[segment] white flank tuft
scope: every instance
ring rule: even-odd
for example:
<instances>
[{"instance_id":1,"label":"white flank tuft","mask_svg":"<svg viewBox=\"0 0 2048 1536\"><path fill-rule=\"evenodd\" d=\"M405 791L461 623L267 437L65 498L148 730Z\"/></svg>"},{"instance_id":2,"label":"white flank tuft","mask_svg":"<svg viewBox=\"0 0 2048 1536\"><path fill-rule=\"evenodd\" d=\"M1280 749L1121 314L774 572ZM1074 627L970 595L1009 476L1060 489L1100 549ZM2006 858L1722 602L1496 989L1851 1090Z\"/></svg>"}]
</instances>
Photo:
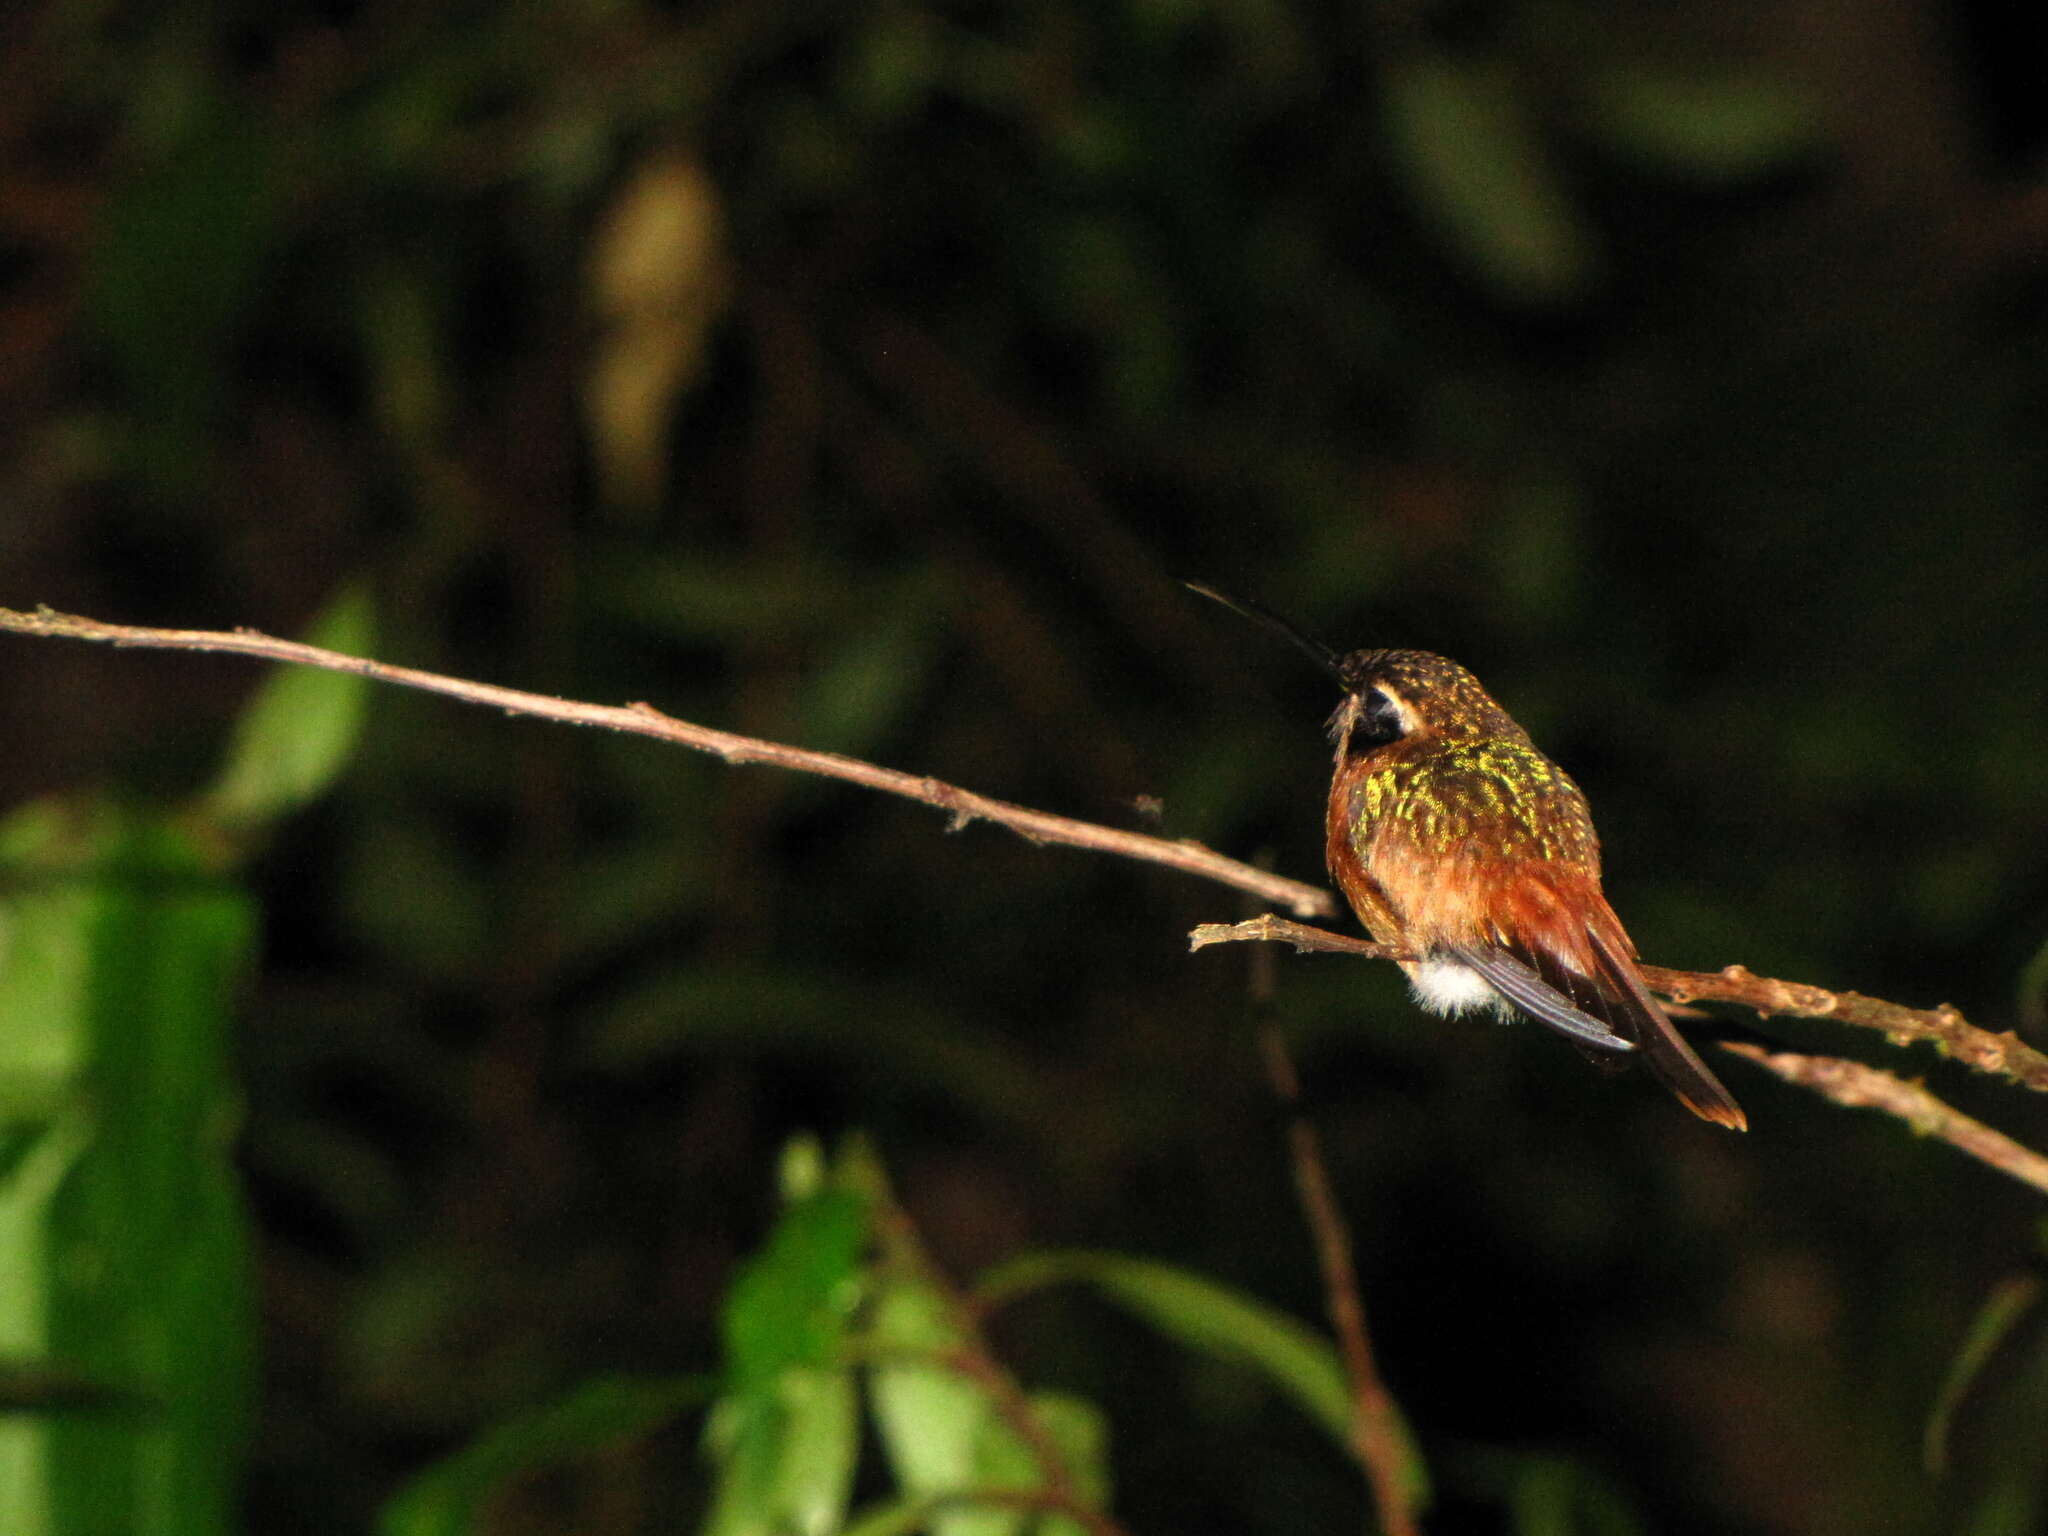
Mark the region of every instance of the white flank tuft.
<instances>
[{"instance_id":1,"label":"white flank tuft","mask_svg":"<svg viewBox=\"0 0 2048 1536\"><path fill-rule=\"evenodd\" d=\"M1456 1015L1477 1009L1489 1009L1506 1016L1511 1006L1478 972L1454 960L1437 958L1420 961L1407 968L1414 997L1423 1008L1442 1014Z\"/></svg>"}]
</instances>

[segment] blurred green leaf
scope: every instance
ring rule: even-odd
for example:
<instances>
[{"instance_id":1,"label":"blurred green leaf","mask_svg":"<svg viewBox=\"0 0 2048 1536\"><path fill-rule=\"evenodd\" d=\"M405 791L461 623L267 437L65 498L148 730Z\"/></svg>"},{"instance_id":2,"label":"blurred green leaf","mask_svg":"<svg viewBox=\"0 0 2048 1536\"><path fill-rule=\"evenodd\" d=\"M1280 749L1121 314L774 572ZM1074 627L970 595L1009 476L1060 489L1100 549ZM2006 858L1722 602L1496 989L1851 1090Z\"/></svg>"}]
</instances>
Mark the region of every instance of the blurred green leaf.
<instances>
[{"instance_id":1,"label":"blurred green leaf","mask_svg":"<svg viewBox=\"0 0 2048 1536\"><path fill-rule=\"evenodd\" d=\"M890 1501L857 1517L843 1528L842 1536L906 1536L926 1528L944 1501L928 1498L913 1498Z\"/></svg>"},{"instance_id":2,"label":"blurred green leaf","mask_svg":"<svg viewBox=\"0 0 2048 1536\"><path fill-rule=\"evenodd\" d=\"M847 632L836 637L825 662L804 681L799 704L801 743L807 747L857 756L869 755L918 695L941 646L934 592L929 583L917 578L897 585L893 592L881 593Z\"/></svg>"},{"instance_id":3,"label":"blurred green leaf","mask_svg":"<svg viewBox=\"0 0 2048 1536\"><path fill-rule=\"evenodd\" d=\"M877 8L871 19L857 31L842 54L837 89L856 115L874 123L901 121L920 108L939 80L944 64L942 33L935 14L912 7Z\"/></svg>"},{"instance_id":4,"label":"blurred green leaf","mask_svg":"<svg viewBox=\"0 0 2048 1536\"><path fill-rule=\"evenodd\" d=\"M984 1474L984 1446L998 1424L986 1387L946 1361L968 1341L946 1298L934 1288L900 1276L886 1285L877 1302L867 1344L875 1363L869 1380L873 1413L899 1487L913 1494L953 1494L992 1484ZM1020 1529L1023 1517L1012 1511L961 1508L933 1514L929 1527L934 1536L1005 1536ZM1026 1463L1021 1480L1007 1486L1032 1486L1035 1469Z\"/></svg>"},{"instance_id":5,"label":"blurred green leaf","mask_svg":"<svg viewBox=\"0 0 2048 1536\"><path fill-rule=\"evenodd\" d=\"M808 633L822 614L841 610L850 594L829 568L822 570L753 558L720 558L699 551L678 559L649 558L643 551L594 559L591 579L622 618L653 636L695 644L790 638Z\"/></svg>"},{"instance_id":6,"label":"blurred green leaf","mask_svg":"<svg viewBox=\"0 0 2048 1536\"><path fill-rule=\"evenodd\" d=\"M1025 1408L1057 1449L1062 1466L1073 1480L1073 1496L1086 1506L1100 1510L1107 1505L1111 1490L1108 1456L1108 1423L1101 1410L1089 1401L1069 1394L1032 1392L1025 1401ZM986 1425L977 1452L974 1487L987 1490L1043 1488L1045 1480L1039 1454L1025 1443L1007 1422L991 1418ZM1050 1536L1086 1536L1082 1526L1074 1520L1056 1515L1040 1515L1033 1525L1010 1518L1002 1528L1043 1531Z\"/></svg>"},{"instance_id":7,"label":"blurred green leaf","mask_svg":"<svg viewBox=\"0 0 2048 1536\"><path fill-rule=\"evenodd\" d=\"M1000 1412L987 1384L951 1362L949 1356L971 1343L954 1312L958 1303L935 1287L900 1278L886 1284L875 1310L867 1347L875 1362L869 1383L874 1416L900 1488L912 1494L969 1496L961 1505L932 1513L928 1524L933 1536L1003 1536L1026 1529L1029 1516L1012 1509L973 1507L971 1494L988 1491L1027 1491L1043 1487L1047 1473L1039 1455ZM1080 1499L1098 1508L1107 1497L1106 1428L1098 1410L1080 1399L1041 1393L1028 1398L1023 1406L1053 1443ZM1077 1532L1072 1521L1040 1516L1037 1528L1050 1532Z\"/></svg>"},{"instance_id":8,"label":"blurred green leaf","mask_svg":"<svg viewBox=\"0 0 2048 1536\"><path fill-rule=\"evenodd\" d=\"M927 1091L955 1101L988 1122L1026 1132L1042 1131L1047 1113L1040 1081L1023 1058L962 1028L954 1016L903 990L858 985L844 975L824 976L783 969L690 966L652 973L636 989L609 1004L585 1031L587 1065L602 1071L629 1073L680 1055L785 1052L834 1064L839 1071L872 1074L896 1091Z\"/></svg>"},{"instance_id":9,"label":"blurred green leaf","mask_svg":"<svg viewBox=\"0 0 2048 1536\"><path fill-rule=\"evenodd\" d=\"M2016 1007L2021 1033L2038 1048L2048 1036L2048 943L2043 943L2022 968L2016 986Z\"/></svg>"},{"instance_id":10,"label":"blurred green leaf","mask_svg":"<svg viewBox=\"0 0 2048 1536\"><path fill-rule=\"evenodd\" d=\"M775 1228L764 1251L749 1262L732 1285L723 1314L728 1363L741 1387L760 1384L789 1366L821 1366L835 1363L841 1354L846 1324L859 1294L862 1256L868 1237L868 1203L845 1189L828 1187L791 1205Z\"/></svg>"},{"instance_id":11,"label":"blurred green leaf","mask_svg":"<svg viewBox=\"0 0 2048 1536\"><path fill-rule=\"evenodd\" d=\"M2042 1282L2032 1275L2007 1278L1995 1286L1976 1315L1941 1384L1924 1429L1922 1461L1930 1475L1940 1476L1948 1467L1950 1430L1956 1413L1973 1384L2010 1333L2039 1297Z\"/></svg>"},{"instance_id":12,"label":"blurred green leaf","mask_svg":"<svg viewBox=\"0 0 2048 1536\"><path fill-rule=\"evenodd\" d=\"M362 834L347 846L342 900L355 934L401 974L461 984L470 982L481 959L490 954L491 926L485 873L473 865L456 825L413 807L392 806L366 823Z\"/></svg>"},{"instance_id":13,"label":"blurred green leaf","mask_svg":"<svg viewBox=\"0 0 2048 1536\"><path fill-rule=\"evenodd\" d=\"M172 817L90 801L33 804L0 824L0 1062L10 1152L0 1184L0 1355L48 1360L107 1391L159 1406L143 1415L66 1414L0 1421L0 1528L13 1536L58 1536L115 1531L142 1536L214 1536L232 1526L251 1391L249 1284L237 1184L227 1158L234 1104L226 1054L230 1000L253 946L253 915L242 893L218 879Z\"/></svg>"},{"instance_id":14,"label":"blurred green leaf","mask_svg":"<svg viewBox=\"0 0 2048 1536\"><path fill-rule=\"evenodd\" d=\"M718 1469L718 1484L703 1536L825 1536L843 1522L851 1487L858 1442L858 1400L851 1370L790 1367L771 1384L722 1400L714 1411L705 1439Z\"/></svg>"},{"instance_id":15,"label":"blurred green leaf","mask_svg":"<svg viewBox=\"0 0 2048 1536\"><path fill-rule=\"evenodd\" d=\"M1508 1502L1510 1523L1515 1536L1642 1536L1646 1528L1626 1500L1603 1477L1566 1458L1536 1455L1512 1456Z\"/></svg>"},{"instance_id":16,"label":"blurred green leaf","mask_svg":"<svg viewBox=\"0 0 2048 1536\"><path fill-rule=\"evenodd\" d=\"M705 1441L719 1472L706 1536L822 1536L844 1520L858 1445L858 1401L845 1334L862 1291L862 1262L870 1236L868 1200L840 1184L829 1184L791 1204L763 1249L743 1270L728 1295L724 1318L729 1388L713 1412Z\"/></svg>"},{"instance_id":17,"label":"blurred green leaf","mask_svg":"<svg viewBox=\"0 0 2048 1536\"><path fill-rule=\"evenodd\" d=\"M2038 1481L2025 1475L2011 1475L1998 1478L1993 1487L1978 1499L1960 1528L1968 1536L2035 1536L2042 1528L2043 1498Z\"/></svg>"},{"instance_id":18,"label":"blurred green leaf","mask_svg":"<svg viewBox=\"0 0 2048 1536\"><path fill-rule=\"evenodd\" d=\"M414 1477L384 1508L378 1527L383 1536L466 1536L475 1529L488 1501L508 1483L554 1466L578 1452L598 1449L657 1430L682 1413L708 1401L714 1386L708 1378L643 1378L606 1375L586 1383L562 1401L498 1425L465 1448Z\"/></svg>"},{"instance_id":19,"label":"blurred green leaf","mask_svg":"<svg viewBox=\"0 0 2048 1536\"><path fill-rule=\"evenodd\" d=\"M1704 181L1735 181L1764 175L1814 153L1821 145L1819 124L1809 99L1789 82L1749 73L1687 73L1633 64L1595 73L1589 83L1588 108L1594 124L1614 147L1634 157Z\"/></svg>"},{"instance_id":20,"label":"blurred green leaf","mask_svg":"<svg viewBox=\"0 0 2048 1536\"><path fill-rule=\"evenodd\" d=\"M1351 1396L1335 1346L1298 1321L1213 1281L1174 1266L1107 1253L1078 1251L1027 1255L1003 1264L983 1278L976 1291L989 1305L1007 1301L1026 1291L1060 1283L1085 1283L1183 1345L1254 1371L1305 1410L1349 1455L1351 1448ZM1418 1501L1426 1495L1426 1471L1405 1425L1397 1425L1407 1448L1404 1467Z\"/></svg>"},{"instance_id":21,"label":"blurred green leaf","mask_svg":"<svg viewBox=\"0 0 2048 1536\"><path fill-rule=\"evenodd\" d=\"M238 719L228 760L206 799L206 808L230 829L258 827L300 808L318 796L340 772L359 737L370 682L363 676L284 664L276 669ZM353 655L365 655L375 647L374 608L366 589L351 586L338 595L307 631L307 643Z\"/></svg>"},{"instance_id":22,"label":"blurred green leaf","mask_svg":"<svg viewBox=\"0 0 2048 1536\"><path fill-rule=\"evenodd\" d=\"M913 1238L899 1235L876 1274L877 1292L863 1344L872 1365L869 1384L873 1415L900 1489L946 1501L929 1515L931 1536L1008 1536L1032 1528L1064 1536L1082 1536L1073 1520L973 1502L975 1494L1034 1491L1046 1487L1049 1475L1046 1454L1015 1421L1019 1409L1031 1417L1030 1434L1050 1441L1073 1496L1098 1508L1107 1497L1106 1429L1098 1411L1079 1399L1048 1395L1006 1402L999 1385L966 1365L984 1349L961 1312L961 1299L933 1278Z\"/></svg>"},{"instance_id":23,"label":"blurred green leaf","mask_svg":"<svg viewBox=\"0 0 2048 1536\"><path fill-rule=\"evenodd\" d=\"M1392 65L1385 78L1384 102L1392 151L1422 210L1471 271L1506 300L1530 304L1561 304L1586 294L1602 262L1597 247L1567 195L1560 172L1511 75L1497 69L1460 65L1425 55Z\"/></svg>"}]
</instances>

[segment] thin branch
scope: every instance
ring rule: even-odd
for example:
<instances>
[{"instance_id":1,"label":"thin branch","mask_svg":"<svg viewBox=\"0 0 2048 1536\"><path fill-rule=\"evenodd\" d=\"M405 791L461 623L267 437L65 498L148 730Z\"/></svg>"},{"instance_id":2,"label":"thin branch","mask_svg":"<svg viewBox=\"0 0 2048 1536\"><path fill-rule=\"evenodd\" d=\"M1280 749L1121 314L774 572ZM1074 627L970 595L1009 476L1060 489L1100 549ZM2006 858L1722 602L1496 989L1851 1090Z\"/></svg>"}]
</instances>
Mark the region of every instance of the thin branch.
<instances>
[{"instance_id":1,"label":"thin branch","mask_svg":"<svg viewBox=\"0 0 2048 1536\"><path fill-rule=\"evenodd\" d=\"M1949 1106L1922 1087L1875 1068L1847 1060L1774 1052L1746 1042L1723 1042L1723 1049L1758 1063L1787 1082L1808 1088L1844 1106L1875 1108L1906 1122L1918 1134L1944 1140L1972 1157L2048 1195L2048 1158Z\"/></svg>"},{"instance_id":2,"label":"thin branch","mask_svg":"<svg viewBox=\"0 0 2048 1536\"><path fill-rule=\"evenodd\" d=\"M1411 1471L1415 1451L1397 1403L1381 1377L1367 1324L1351 1234L1334 1191L1317 1130L1301 1109L1299 1077L1282 1033L1273 1022L1274 971L1267 951L1256 953L1250 980L1251 999L1260 1016L1258 1039L1269 1083L1290 1116L1288 1129L1294 1184L1325 1286L1325 1308L1340 1346L1351 1397L1351 1446L1368 1479L1380 1528L1388 1536L1418 1536L1420 1529ZM1377 958L1397 958L1383 947L1267 915L1239 923L1202 925L1191 936L1191 949L1234 940L1266 939L1293 942L1303 951L1322 949Z\"/></svg>"},{"instance_id":3,"label":"thin branch","mask_svg":"<svg viewBox=\"0 0 2048 1536\"><path fill-rule=\"evenodd\" d=\"M2048 1056L2026 1044L2014 1032L1997 1033L1969 1024L1958 1011L1946 1003L1931 1009L1917 1009L1852 992L1835 992L1814 986L1755 976L1744 967L1735 964L1715 973L1699 973L1648 966L1641 967L1650 987L1675 1002L1730 1001L1751 1008L1760 1015L1824 1018L1885 1033L1893 1045L1904 1046L1916 1041L1930 1041L1941 1054L1981 1071L2000 1075L2037 1092L2048 1092Z\"/></svg>"},{"instance_id":4,"label":"thin branch","mask_svg":"<svg viewBox=\"0 0 2048 1536\"><path fill-rule=\"evenodd\" d=\"M645 736L716 756L729 763L766 765L845 781L948 811L953 831L979 820L1000 825L1033 842L1079 848L1157 864L1249 892L1305 916L1332 914L1335 904L1326 889L1284 878L1228 858L1190 840L1169 840L1054 815L985 796L943 782L832 753L802 749L671 718L646 703L608 706L555 698L374 661L250 631L194 631L118 625L41 609L32 613L0 608L0 631L111 644L115 646L234 654L325 669L431 692L512 714Z\"/></svg>"},{"instance_id":5,"label":"thin branch","mask_svg":"<svg viewBox=\"0 0 2048 1536\"><path fill-rule=\"evenodd\" d=\"M1895 1046L1926 1040L1949 1058L2039 1092L2048 1092L2048 1056L2026 1044L2014 1032L1996 1033L1970 1024L1949 1004L1922 1010L1859 994L1757 976L1738 964L1710 974L1645 965L1640 968L1651 989L1677 1003L1720 1001L1740 1004L1763 1016L1823 1018L1884 1033ZM1268 915L1233 924L1204 924L1190 932L1191 950L1221 943L1251 941L1287 942L1299 952L1329 952L1396 960L1408 957L1374 943Z\"/></svg>"},{"instance_id":6,"label":"thin branch","mask_svg":"<svg viewBox=\"0 0 2048 1536\"><path fill-rule=\"evenodd\" d=\"M1325 1308L1340 1346L1352 1397L1351 1446L1367 1477L1383 1536L1420 1536L1412 1471L1416 1451L1397 1403L1380 1375L1366 1317L1353 1240L1331 1179L1318 1130L1301 1108L1299 1076L1274 1012L1275 972L1271 950L1254 951L1249 982L1251 1001L1259 1016L1258 1039L1270 1086L1289 1114L1289 1140L1296 1193L1314 1246L1325 1289Z\"/></svg>"},{"instance_id":7,"label":"thin branch","mask_svg":"<svg viewBox=\"0 0 2048 1536\"><path fill-rule=\"evenodd\" d=\"M1397 1404L1379 1372L1367 1324L1350 1231L1334 1191L1316 1129L1298 1107L1298 1078L1279 1031L1269 1024L1260 1031L1261 1046L1275 1090L1292 1111L1289 1133L1296 1187L1325 1282L1326 1308L1340 1344L1352 1397L1352 1447L1367 1476L1384 1536L1420 1536L1410 1471L1414 1448Z\"/></svg>"},{"instance_id":8,"label":"thin branch","mask_svg":"<svg viewBox=\"0 0 2048 1536\"><path fill-rule=\"evenodd\" d=\"M1298 953L1336 953L1396 961L1411 958L1403 952L1366 940L1290 921L1271 914L1230 924L1215 923L1199 925L1189 933L1189 948L1199 950L1217 944L1235 942L1284 942L1292 945Z\"/></svg>"}]
</instances>

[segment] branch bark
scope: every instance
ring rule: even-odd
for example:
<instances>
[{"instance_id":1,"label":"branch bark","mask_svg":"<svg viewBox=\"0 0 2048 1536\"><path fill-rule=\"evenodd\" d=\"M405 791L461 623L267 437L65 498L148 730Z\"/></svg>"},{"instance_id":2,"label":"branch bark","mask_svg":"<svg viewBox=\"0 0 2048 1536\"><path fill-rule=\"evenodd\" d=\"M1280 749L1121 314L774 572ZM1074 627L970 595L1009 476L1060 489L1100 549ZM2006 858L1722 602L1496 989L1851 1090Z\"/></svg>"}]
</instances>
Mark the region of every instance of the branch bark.
<instances>
[{"instance_id":1,"label":"branch bark","mask_svg":"<svg viewBox=\"0 0 2048 1536\"><path fill-rule=\"evenodd\" d=\"M1169 840L1054 815L979 794L950 784L832 753L808 750L699 725L668 716L647 703L608 706L551 697L374 661L244 629L229 631L178 630L112 624L42 608L32 612L0 608L0 631L101 643L122 647L235 654L359 675L381 682L418 689L518 715L645 736L712 755L732 764L760 764L840 780L926 804L949 813L949 828L957 831L978 820L1000 825L1034 843L1073 847L1153 863L1251 893L1304 916L1332 916L1336 907L1327 889L1282 877L1226 857L1192 840Z\"/></svg>"},{"instance_id":2,"label":"branch bark","mask_svg":"<svg viewBox=\"0 0 2048 1536\"><path fill-rule=\"evenodd\" d=\"M1748 1007L1761 1016L1825 1018L1884 1033L1892 1044L1902 1047L1918 1041L1930 1042L1942 1055L2038 1092L2048 1092L2048 1057L2019 1039L2014 1032L1997 1033L1972 1025L1951 1005L1917 1009L1860 994L1757 976L1741 965L1731 965L1718 972L1702 973L1645 965L1640 968L1651 989L1674 1002L1725 1001ZM1300 952L1342 953L1387 960L1413 958L1388 947L1266 914L1235 924L1201 924L1190 933L1191 950L1229 942L1286 942Z\"/></svg>"},{"instance_id":3,"label":"branch bark","mask_svg":"<svg viewBox=\"0 0 2048 1536\"><path fill-rule=\"evenodd\" d=\"M1876 1108L1905 1122L1917 1134L1942 1140L1980 1161L2048 1195L2048 1158L1949 1106L1919 1084L1906 1082L1883 1070L1846 1060L1770 1051L1747 1042L1724 1042L1722 1049L1755 1062L1786 1081L1809 1089L1847 1107Z\"/></svg>"},{"instance_id":4,"label":"branch bark","mask_svg":"<svg viewBox=\"0 0 2048 1536\"><path fill-rule=\"evenodd\" d=\"M1976 1069L2004 1077L2037 1092L2048 1092L2048 1056L2026 1044L2012 1031L1997 1033L1970 1024L1949 1004L1919 1010L1853 992L1836 992L1810 985L1756 976L1741 965L1731 965L1716 973L1699 973L1646 966L1641 968L1652 989L1676 1002L1729 1001L1751 1008L1762 1016L1825 1018L1884 1033L1893 1045L1902 1047L1919 1040L1933 1044L1941 1054Z\"/></svg>"}]
</instances>

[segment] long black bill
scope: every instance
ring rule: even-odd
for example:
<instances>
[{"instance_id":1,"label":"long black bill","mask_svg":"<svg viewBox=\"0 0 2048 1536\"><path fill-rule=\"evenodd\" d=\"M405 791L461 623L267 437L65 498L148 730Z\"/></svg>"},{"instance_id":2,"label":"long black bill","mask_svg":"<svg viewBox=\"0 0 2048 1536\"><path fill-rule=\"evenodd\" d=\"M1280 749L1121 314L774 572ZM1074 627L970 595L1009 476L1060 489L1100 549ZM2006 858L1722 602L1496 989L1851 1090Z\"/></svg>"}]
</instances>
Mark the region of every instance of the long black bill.
<instances>
[{"instance_id":1,"label":"long black bill","mask_svg":"<svg viewBox=\"0 0 2048 1536\"><path fill-rule=\"evenodd\" d=\"M1306 654L1343 687L1349 688L1338 653L1255 601L1226 594L1218 589L1193 581L1183 581L1184 586L1251 621L1276 632Z\"/></svg>"}]
</instances>

